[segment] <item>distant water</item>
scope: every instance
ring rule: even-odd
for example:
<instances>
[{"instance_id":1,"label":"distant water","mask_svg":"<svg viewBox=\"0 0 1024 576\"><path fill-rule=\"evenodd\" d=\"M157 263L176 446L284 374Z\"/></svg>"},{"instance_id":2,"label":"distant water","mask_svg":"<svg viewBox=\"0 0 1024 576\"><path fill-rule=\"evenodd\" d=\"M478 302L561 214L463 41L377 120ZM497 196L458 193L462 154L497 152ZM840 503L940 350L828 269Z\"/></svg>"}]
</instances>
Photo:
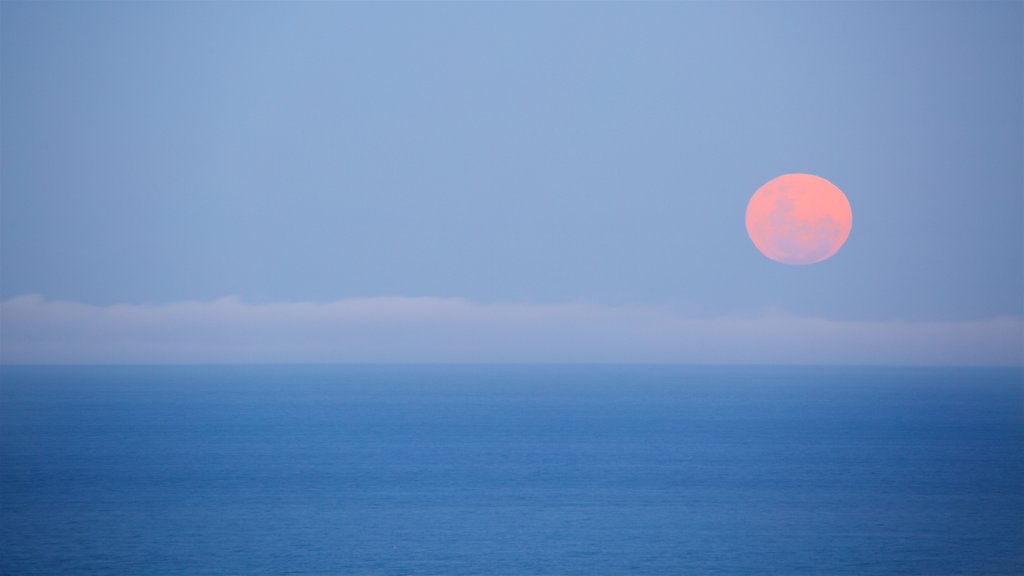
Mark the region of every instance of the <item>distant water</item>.
<instances>
[{"instance_id":1,"label":"distant water","mask_svg":"<svg viewBox=\"0 0 1024 576\"><path fill-rule=\"evenodd\" d=\"M251 367L0 368L0 575L284 574L479 575L579 574L724 575L1024 575L1024 373L1017 369L717 368L608 366Z\"/></svg>"}]
</instances>

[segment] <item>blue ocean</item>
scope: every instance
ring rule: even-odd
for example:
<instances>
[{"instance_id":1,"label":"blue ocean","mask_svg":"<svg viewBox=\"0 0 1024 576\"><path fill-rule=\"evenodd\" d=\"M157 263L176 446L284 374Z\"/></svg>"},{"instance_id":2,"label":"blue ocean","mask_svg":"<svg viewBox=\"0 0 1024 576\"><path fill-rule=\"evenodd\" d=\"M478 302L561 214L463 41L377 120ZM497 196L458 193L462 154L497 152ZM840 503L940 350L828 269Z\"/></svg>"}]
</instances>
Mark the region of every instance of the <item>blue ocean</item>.
<instances>
[{"instance_id":1,"label":"blue ocean","mask_svg":"<svg viewBox=\"0 0 1024 576\"><path fill-rule=\"evenodd\" d=\"M244 575L248 574L485 575L683 574L690 575L1024 575L1024 373L1021 369L617 366L462 366L11 367L0 368L0 575Z\"/></svg>"}]
</instances>

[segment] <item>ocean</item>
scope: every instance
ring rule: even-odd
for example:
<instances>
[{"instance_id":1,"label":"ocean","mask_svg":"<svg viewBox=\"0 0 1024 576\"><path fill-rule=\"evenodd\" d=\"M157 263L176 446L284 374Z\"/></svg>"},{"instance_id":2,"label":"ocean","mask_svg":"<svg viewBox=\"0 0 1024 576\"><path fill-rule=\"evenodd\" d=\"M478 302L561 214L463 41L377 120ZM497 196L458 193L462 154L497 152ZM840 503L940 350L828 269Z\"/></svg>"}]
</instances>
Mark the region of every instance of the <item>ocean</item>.
<instances>
[{"instance_id":1,"label":"ocean","mask_svg":"<svg viewBox=\"0 0 1024 576\"><path fill-rule=\"evenodd\" d=\"M953 368L423 365L417 366L0 367L0 575L246 575L250 574L481 575L1015 575L1024 574L1024 371L1018 368Z\"/></svg>"}]
</instances>

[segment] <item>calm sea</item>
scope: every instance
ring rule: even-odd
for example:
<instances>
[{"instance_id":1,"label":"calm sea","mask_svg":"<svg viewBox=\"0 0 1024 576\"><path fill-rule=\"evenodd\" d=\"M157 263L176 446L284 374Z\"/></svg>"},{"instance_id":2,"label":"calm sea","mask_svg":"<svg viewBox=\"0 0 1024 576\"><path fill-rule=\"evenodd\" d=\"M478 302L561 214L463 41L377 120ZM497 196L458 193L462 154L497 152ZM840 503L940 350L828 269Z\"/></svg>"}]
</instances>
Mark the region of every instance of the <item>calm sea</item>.
<instances>
[{"instance_id":1,"label":"calm sea","mask_svg":"<svg viewBox=\"0 0 1024 576\"><path fill-rule=\"evenodd\" d=\"M288 574L479 575L581 574L984 575L1024 575L1024 373L1019 369L815 368L599 366L252 366L244 367L5 367L0 370L0 575Z\"/></svg>"}]
</instances>

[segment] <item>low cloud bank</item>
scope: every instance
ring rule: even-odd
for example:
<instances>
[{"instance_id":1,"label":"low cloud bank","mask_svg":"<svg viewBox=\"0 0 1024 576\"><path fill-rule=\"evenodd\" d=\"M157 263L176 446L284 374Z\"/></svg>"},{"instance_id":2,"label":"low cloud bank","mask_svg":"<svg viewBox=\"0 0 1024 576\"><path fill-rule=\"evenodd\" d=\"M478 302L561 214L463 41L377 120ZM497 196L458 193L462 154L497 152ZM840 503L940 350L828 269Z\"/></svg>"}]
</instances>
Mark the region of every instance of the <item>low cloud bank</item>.
<instances>
[{"instance_id":1,"label":"low cloud bank","mask_svg":"<svg viewBox=\"0 0 1024 576\"><path fill-rule=\"evenodd\" d=\"M158 305L125 305L97 306L22 296L0 303L0 362L8 364L178 363L395 362L585 362L1002 365L1024 365L1024 317L1009 317L967 322L845 322L775 313L702 319L690 317L668 307L607 307L576 303L545 305L517 304L481 304L459 299L398 297L351 299L322 303L275 303L249 304L230 298L207 302L181 302Z\"/></svg>"}]
</instances>

